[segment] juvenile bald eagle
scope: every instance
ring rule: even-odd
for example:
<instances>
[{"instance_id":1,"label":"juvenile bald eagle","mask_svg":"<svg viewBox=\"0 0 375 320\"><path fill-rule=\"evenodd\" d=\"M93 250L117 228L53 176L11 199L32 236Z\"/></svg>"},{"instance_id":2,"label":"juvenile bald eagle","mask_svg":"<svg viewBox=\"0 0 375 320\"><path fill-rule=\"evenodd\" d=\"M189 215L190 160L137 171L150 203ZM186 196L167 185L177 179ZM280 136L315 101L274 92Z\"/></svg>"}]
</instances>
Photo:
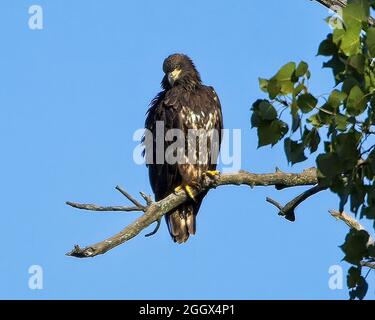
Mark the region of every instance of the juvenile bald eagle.
<instances>
[{"instance_id":1,"label":"juvenile bald eagle","mask_svg":"<svg viewBox=\"0 0 375 320\"><path fill-rule=\"evenodd\" d=\"M190 197L188 201L166 215L168 228L173 240L178 243L183 243L187 241L190 235L194 235L196 231L196 216L207 191L194 198L192 194L193 189L199 189L202 180L205 175L217 175L216 164L221 142L221 132L223 125L221 107L219 99L213 88L203 85L199 74L192 60L184 54L173 54L166 59L163 64L164 77L161 83L162 90L153 100L148 111L145 126L148 131L152 133L152 141L145 144L145 153L153 159L148 165L150 182L157 201L161 200L172 193L184 189ZM169 129L179 129L183 134L183 144L180 143L172 153L179 159L174 163L170 163L166 157L160 161L157 150L164 152L176 142L177 136L167 138ZM157 130L163 129L162 145L158 144ZM197 136L188 139L190 131L198 132ZM204 139L200 140L204 135Z\"/></svg>"}]
</instances>

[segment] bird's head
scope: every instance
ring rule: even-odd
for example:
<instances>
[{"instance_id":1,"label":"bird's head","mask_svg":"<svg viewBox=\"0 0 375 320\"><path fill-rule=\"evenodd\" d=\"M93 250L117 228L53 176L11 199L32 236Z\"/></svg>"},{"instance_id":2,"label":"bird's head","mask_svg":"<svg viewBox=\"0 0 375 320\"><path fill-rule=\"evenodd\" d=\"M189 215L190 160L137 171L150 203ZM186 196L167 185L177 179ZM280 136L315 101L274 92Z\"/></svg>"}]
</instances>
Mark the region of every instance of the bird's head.
<instances>
[{"instance_id":1,"label":"bird's head","mask_svg":"<svg viewBox=\"0 0 375 320\"><path fill-rule=\"evenodd\" d=\"M163 64L163 70L165 74L162 83L163 88L166 89L172 88L173 86L180 85L193 86L201 83L200 75L196 69L194 64L192 60L186 55L182 54L174 54L166 58Z\"/></svg>"}]
</instances>

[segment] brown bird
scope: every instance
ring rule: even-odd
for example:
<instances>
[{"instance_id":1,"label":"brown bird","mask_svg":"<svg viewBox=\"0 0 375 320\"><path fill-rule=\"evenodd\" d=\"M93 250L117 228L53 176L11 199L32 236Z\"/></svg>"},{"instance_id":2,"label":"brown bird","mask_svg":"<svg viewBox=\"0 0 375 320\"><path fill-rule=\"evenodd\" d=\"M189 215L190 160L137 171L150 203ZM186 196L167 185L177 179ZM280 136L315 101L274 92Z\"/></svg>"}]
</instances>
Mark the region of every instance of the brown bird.
<instances>
[{"instance_id":1,"label":"brown bird","mask_svg":"<svg viewBox=\"0 0 375 320\"><path fill-rule=\"evenodd\" d=\"M150 182L157 201L161 200L172 193L184 189L190 197L188 201L165 215L169 231L174 241L178 243L183 243L187 241L190 235L194 235L196 231L196 217L203 199L208 192L200 193L195 199L193 195L193 189L199 190L204 175L217 176L216 165L221 142L221 135L223 124L221 106L218 96L212 87L203 85L200 75L191 59L183 54L173 54L164 61L163 67L164 75L161 85L163 90L154 98L147 113L145 126L151 137L149 140L146 133L144 140L145 151L149 173ZM183 136L167 137L169 129L179 129ZM173 164L167 156L168 150L173 150L168 154L178 159ZM158 135L158 129L162 134L162 141ZM165 155L161 160L160 154ZM192 133L192 138L188 135Z\"/></svg>"}]
</instances>

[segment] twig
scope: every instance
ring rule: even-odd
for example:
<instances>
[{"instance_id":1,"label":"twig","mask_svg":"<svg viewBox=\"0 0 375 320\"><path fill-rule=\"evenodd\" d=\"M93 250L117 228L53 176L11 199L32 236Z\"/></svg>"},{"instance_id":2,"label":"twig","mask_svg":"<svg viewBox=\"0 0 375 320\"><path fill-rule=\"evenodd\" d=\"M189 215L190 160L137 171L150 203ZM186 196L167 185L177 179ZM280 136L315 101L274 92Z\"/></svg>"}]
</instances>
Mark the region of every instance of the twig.
<instances>
[{"instance_id":1,"label":"twig","mask_svg":"<svg viewBox=\"0 0 375 320\"><path fill-rule=\"evenodd\" d=\"M139 209L141 208L136 207L118 206L100 206L92 204L83 204L71 202L66 202L66 204L70 206L78 209L90 211L107 212L132 212L143 211Z\"/></svg>"},{"instance_id":2,"label":"twig","mask_svg":"<svg viewBox=\"0 0 375 320\"><path fill-rule=\"evenodd\" d=\"M140 194L142 197L146 202L149 207L153 202L152 197L142 192L140 192Z\"/></svg>"},{"instance_id":3,"label":"twig","mask_svg":"<svg viewBox=\"0 0 375 320\"><path fill-rule=\"evenodd\" d=\"M317 107L317 106L314 108L322 112L332 116L336 116L337 114L333 112L327 110L321 107Z\"/></svg>"},{"instance_id":4,"label":"twig","mask_svg":"<svg viewBox=\"0 0 375 320\"><path fill-rule=\"evenodd\" d=\"M164 199L158 202L152 202L151 198L147 196L141 196L151 204L144 208L144 214L117 234L105 240L84 248L77 246L70 252L67 255L81 258L92 257L102 254L128 241L136 236L153 223L159 221L164 215L188 200L189 198L183 190L177 194L173 193ZM237 173L227 174L223 174L212 180L208 179L199 191L194 191L192 195L197 196L200 192L204 192L220 186L231 185L246 185L251 187L260 186L278 186L284 188L299 186L314 185L318 184L317 178L316 169L312 168L298 174L294 173L285 173L278 171L276 173L264 174L256 174L243 171ZM76 208L88 210L102 208L94 205L81 205L76 203L68 202L68 204ZM123 209L127 207L114 207Z\"/></svg>"},{"instance_id":5,"label":"twig","mask_svg":"<svg viewBox=\"0 0 375 320\"><path fill-rule=\"evenodd\" d=\"M372 151L375 147L375 145L372 146L366 150L361 153L361 157L366 154Z\"/></svg>"},{"instance_id":6,"label":"twig","mask_svg":"<svg viewBox=\"0 0 375 320\"><path fill-rule=\"evenodd\" d=\"M374 269L375 271L375 262L371 262L363 261L361 262L361 266L367 267L371 269Z\"/></svg>"},{"instance_id":7,"label":"twig","mask_svg":"<svg viewBox=\"0 0 375 320\"><path fill-rule=\"evenodd\" d=\"M157 224L154 230L150 233L145 235L145 237L150 237L156 234L158 231L160 227L161 223L161 219L160 218L157 222Z\"/></svg>"},{"instance_id":8,"label":"twig","mask_svg":"<svg viewBox=\"0 0 375 320\"><path fill-rule=\"evenodd\" d=\"M365 228L355 219L349 215L344 212L340 212L335 210L330 210L329 213L335 218L344 222L350 229L354 229L358 231L363 230L365 230Z\"/></svg>"},{"instance_id":9,"label":"twig","mask_svg":"<svg viewBox=\"0 0 375 320\"><path fill-rule=\"evenodd\" d=\"M141 211L145 211L145 207L141 204L134 198L132 196L119 186L115 186L117 187L115 189L119 191L122 194L131 202L137 207L141 209L143 210Z\"/></svg>"},{"instance_id":10,"label":"twig","mask_svg":"<svg viewBox=\"0 0 375 320\"><path fill-rule=\"evenodd\" d=\"M318 185L304 192L295 198L284 206L281 205L281 204L274 200L268 197L267 196L266 201L270 203L276 207L280 210L279 213L280 216L284 216L288 221L294 222L296 218L295 217L295 209L303 202L310 197L318 193L327 189L327 187L323 187Z\"/></svg>"}]
</instances>

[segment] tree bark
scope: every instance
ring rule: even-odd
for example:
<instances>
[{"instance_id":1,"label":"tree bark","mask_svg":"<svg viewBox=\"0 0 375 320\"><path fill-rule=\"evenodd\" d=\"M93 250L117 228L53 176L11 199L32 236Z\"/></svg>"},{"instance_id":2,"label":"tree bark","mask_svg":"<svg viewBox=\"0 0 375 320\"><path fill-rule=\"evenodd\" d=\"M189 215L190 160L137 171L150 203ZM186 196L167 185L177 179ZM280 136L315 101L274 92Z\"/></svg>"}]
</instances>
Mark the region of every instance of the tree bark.
<instances>
[{"instance_id":1,"label":"tree bark","mask_svg":"<svg viewBox=\"0 0 375 320\"><path fill-rule=\"evenodd\" d=\"M143 230L152 224L159 221L164 215L188 200L188 197L184 190L178 193L173 193L164 199L158 202L152 203L148 197L143 194L141 195L149 203L145 206L142 205L129 195L122 192L138 209L138 211L143 211L144 214L117 234L105 240L84 248L77 246L70 252L67 255L81 258L92 257L102 254L128 241L136 236ZM235 185L239 186L243 184L252 188L256 186L274 186L277 188L286 188L300 186L316 185L318 183L316 169L311 168L299 174L293 173L284 173L278 170L276 173L264 174L256 174L243 171L233 174L226 174L220 175L214 179L207 178L203 184L202 189L198 191L194 191L194 196L196 196L201 192L213 189L220 186ZM109 211L113 208L116 211L134 211L134 207L105 207L89 204L82 204L71 202L66 203L75 208L93 211Z\"/></svg>"}]
</instances>

